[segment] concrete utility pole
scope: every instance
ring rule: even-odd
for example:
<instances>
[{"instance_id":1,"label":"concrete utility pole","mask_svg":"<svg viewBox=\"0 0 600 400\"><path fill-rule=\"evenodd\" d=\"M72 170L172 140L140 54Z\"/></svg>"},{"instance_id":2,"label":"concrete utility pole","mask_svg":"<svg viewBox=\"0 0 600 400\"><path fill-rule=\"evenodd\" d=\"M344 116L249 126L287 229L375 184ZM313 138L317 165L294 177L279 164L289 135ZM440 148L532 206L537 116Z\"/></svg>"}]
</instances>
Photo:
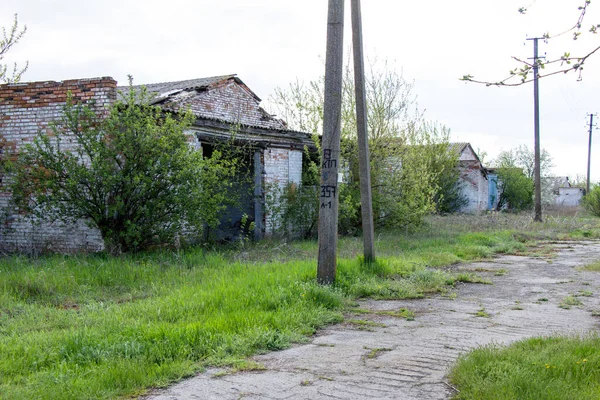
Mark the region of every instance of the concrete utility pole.
<instances>
[{"instance_id":1,"label":"concrete utility pole","mask_svg":"<svg viewBox=\"0 0 600 400\"><path fill-rule=\"evenodd\" d=\"M541 38L532 38L526 40L534 40L534 46L533 68L534 80L534 147L535 151L534 160L534 206L535 212L534 221L542 222L541 186L540 157L540 140L539 117L539 96L538 73L539 66L538 65L538 40Z\"/></svg>"},{"instance_id":2,"label":"concrete utility pole","mask_svg":"<svg viewBox=\"0 0 600 400\"><path fill-rule=\"evenodd\" d=\"M591 156L592 134L592 130L594 125L593 122L594 114L590 113L589 118L590 116L589 129L589 136L588 153L587 174L586 193L587 195L590 191L590 176Z\"/></svg>"},{"instance_id":3,"label":"concrete utility pole","mask_svg":"<svg viewBox=\"0 0 600 400\"><path fill-rule=\"evenodd\" d=\"M318 258L317 279L320 284L332 284L335 280L336 275L338 231L337 232L339 197L337 182L338 178L338 165L340 158L340 143L343 65L344 0L329 0L328 9L327 47L326 52L325 91L323 125L320 203L318 234L319 253Z\"/></svg>"},{"instance_id":4,"label":"concrete utility pole","mask_svg":"<svg viewBox=\"0 0 600 400\"><path fill-rule=\"evenodd\" d=\"M364 66L361 5L360 0L351 0L354 64L355 85L357 128L358 143L361 202L363 236L364 254L364 259L367 264L375 260L374 237L370 167L368 137L367 112Z\"/></svg>"}]
</instances>

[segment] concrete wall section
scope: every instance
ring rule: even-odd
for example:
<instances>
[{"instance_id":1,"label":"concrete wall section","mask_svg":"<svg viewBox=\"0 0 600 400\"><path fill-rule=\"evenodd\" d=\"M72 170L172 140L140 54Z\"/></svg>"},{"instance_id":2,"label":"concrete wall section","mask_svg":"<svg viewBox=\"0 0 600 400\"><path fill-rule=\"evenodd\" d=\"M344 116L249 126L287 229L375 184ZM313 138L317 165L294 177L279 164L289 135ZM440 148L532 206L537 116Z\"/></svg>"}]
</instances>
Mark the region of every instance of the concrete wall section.
<instances>
[{"instance_id":1,"label":"concrete wall section","mask_svg":"<svg viewBox=\"0 0 600 400\"><path fill-rule=\"evenodd\" d=\"M558 197L557 195L555 199L555 204L559 206L568 207L574 207L579 206L583 197L583 188L573 187L564 188L560 187Z\"/></svg>"}]
</instances>

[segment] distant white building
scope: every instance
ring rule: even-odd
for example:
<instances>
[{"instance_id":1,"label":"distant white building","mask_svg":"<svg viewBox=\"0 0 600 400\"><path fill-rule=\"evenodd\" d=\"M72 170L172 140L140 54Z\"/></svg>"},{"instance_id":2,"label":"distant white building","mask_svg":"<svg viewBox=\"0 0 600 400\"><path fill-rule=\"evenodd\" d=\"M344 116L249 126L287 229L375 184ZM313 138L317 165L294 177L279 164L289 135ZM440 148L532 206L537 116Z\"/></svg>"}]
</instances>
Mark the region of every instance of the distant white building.
<instances>
[{"instance_id":1,"label":"distant white building","mask_svg":"<svg viewBox=\"0 0 600 400\"><path fill-rule=\"evenodd\" d=\"M554 180L557 184L554 189L555 199L555 205L562 207L575 207L580 205L582 200L585 193L584 188L578 187L572 187L567 177L561 177Z\"/></svg>"}]
</instances>

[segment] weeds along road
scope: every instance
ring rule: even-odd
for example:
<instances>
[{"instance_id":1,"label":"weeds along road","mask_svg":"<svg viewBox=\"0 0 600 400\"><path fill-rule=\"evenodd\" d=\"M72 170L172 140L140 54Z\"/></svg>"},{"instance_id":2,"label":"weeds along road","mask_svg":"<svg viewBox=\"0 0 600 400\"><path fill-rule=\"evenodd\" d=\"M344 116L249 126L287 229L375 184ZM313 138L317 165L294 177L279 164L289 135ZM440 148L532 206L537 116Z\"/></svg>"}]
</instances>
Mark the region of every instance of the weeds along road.
<instances>
[{"instance_id":1,"label":"weeds along road","mask_svg":"<svg viewBox=\"0 0 600 400\"><path fill-rule=\"evenodd\" d=\"M146 397L154 400L181 399L449 399L455 390L446 380L446 373L459 355L477 346L492 343L509 343L526 337L558 334L581 333L598 330L600 319L597 315L600 310L600 273L584 271L577 268L600 258L600 242L565 242L552 245L557 252L546 258L503 256L490 261L458 265L456 270L473 271L492 281L493 285L461 284L455 291L423 300L381 301L372 300L361 302L360 307L370 312L347 317L354 322L336 325L322 331L308 344L254 357L264 370L231 373L225 370L213 369ZM413 322L387 315L380 311L396 311L405 307L416 313Z\"/></svg>"}]
</instances>

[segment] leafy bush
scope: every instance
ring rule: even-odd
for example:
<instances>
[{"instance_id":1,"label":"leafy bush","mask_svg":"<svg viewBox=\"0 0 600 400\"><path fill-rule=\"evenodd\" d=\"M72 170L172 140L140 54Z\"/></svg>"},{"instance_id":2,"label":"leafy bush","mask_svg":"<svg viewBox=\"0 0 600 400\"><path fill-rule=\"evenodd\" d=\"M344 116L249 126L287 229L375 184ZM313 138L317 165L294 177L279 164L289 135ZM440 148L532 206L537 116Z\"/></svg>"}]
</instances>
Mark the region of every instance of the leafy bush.
<instances>
[{"instance_id":1,"label":"leafy bush","mask_svg":"<svg viewBox=\"0 0 600 400\"><path fill-rule=\"evenodd\" d=\"M583 203L587 210L594 215L600 217L600 185L596 185L591 188L589 193L583 198Z\"/></svg>"},{"instance_id":2,"label":"leafy bush","mask_svg":"<svg viewBox=\"0 0 600 400\"><path fill-rule=\"evenodd\" d=\"M199 232L205 225L216 226L228 199L227 188L235 171L235 163L224 159L218 151L205 158L190 145L188 136L185 132L192 124L194 117L190 112L173 115L165 113L158 107L148 105L149 97L144 89L137 93L131 88L124 101L118 101L108 110L107 115L100 115L89 107L75 104L69 98L61 119L53 126L51 136L41 131L30 145L25 146L15 166L12 190L15 203L21 211L41 220L84 221L101 232L107 251L114 253L140 250L151 246L172 243L182 233Z\"/></svg>"}]
</instances>

